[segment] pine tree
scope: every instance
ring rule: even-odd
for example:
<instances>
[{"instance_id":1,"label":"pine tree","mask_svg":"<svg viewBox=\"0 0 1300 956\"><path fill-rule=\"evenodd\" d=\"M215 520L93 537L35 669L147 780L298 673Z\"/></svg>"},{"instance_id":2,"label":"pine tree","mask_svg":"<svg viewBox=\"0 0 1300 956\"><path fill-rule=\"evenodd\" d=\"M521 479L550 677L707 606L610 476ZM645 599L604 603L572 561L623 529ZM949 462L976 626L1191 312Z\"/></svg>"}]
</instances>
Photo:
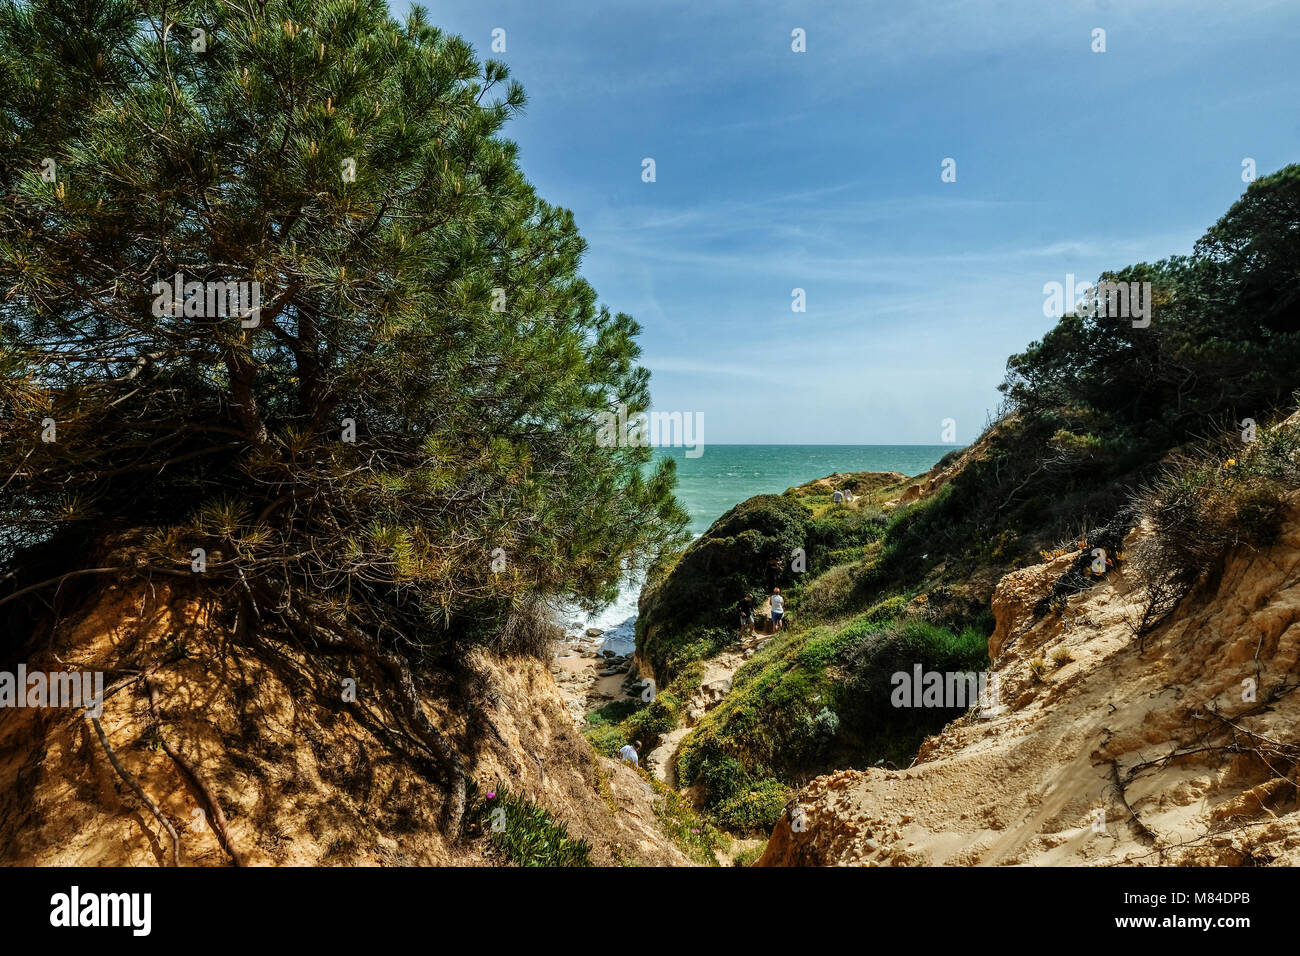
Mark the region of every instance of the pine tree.
<instances>
[{"instance_id":1,"label":"pine tree","mask_svg":"<svg viewBox=\"0 0 1300 956\"><path fill-rule=\"evenodd\" d=\"M306 646L366 653L390 675L394 706L439 759L452 786L449 826L464 806L461 760L424 714L416 685L420 668L450 666L470 644L493 640L540 598L610 599L626 566L645 561L679 539L685 518L673 499L671 462L650 470L648 448L599 446L596 417L623 402L634 414L648 405L648 373L637 365L636 322L601 306L578 270L585 246L570 214L535 195L502 128L526 101L501 62L479 62L466 42L435 29L419 7L399 24L380 0L220 0L161 4L128 0L4 0L0 15L0 555L11 598L30 587L34 547L126 573L182 577L238 605L241 625L293 636Z\"/></svg>"}]
</instances>

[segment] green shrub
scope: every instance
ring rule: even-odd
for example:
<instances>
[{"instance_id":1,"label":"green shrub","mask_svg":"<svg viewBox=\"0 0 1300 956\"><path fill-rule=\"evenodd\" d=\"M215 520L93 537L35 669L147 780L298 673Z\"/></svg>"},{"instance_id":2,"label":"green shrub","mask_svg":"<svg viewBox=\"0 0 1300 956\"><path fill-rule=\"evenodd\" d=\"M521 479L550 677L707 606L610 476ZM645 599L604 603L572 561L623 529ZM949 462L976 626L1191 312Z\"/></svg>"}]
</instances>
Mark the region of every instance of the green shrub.
<instances>
[{"instance_id":1,"label":"green shrub","mask_svg":"<svg viewBox=\"0 0 1300 956\"><path fill-rule=\"evenodd\" d=\"M1300 429L1281 427L1262 430L1255 444L1225 441L1178 458L1141 500L1143 515L1149 519L1162 542L1163 557L1180 568L1201 570L1209 566L1229 548L1239 544L1266 546L1274 541L1286 511L1286 494L1300 486Z\"/></svg>"},{"instance_id":2,"label":"green shrub","mask_svg":"<svg viewBox=\"0 0 1300 956\"><path fill-rule=\"evenodd\" d=\"M861 562L837 565L831 568L808 583L800 593L800 611L805 620L824 619L850 612L857 605L858 591L863 575Z\"/></svg>"},{"instance_id":3,"label":"green shrub","mask_svg":"<svg viewBox=\"0 0 1300 956\"><path fill-rule=\"evenodd\" d=\"M837 564L862 555L864 549L884 534L880 513L871 509L835 508L814 519L805 505L816 500L788 495L760 495L743 502L722 516L678 558L670 573L662 567L653 570L642 595L642 612L637 622L638 649L650 659L654 672L670 680L691 662L713 655L733 642L738 629L737 603L744 593L762 601L771 582L790 595ZM844 600L844 594L814 597L806 610L809 618L818 613L818 604ZM792 552L803 548L807 570L792 571Z\"/></svg>"},{"instance_id":4,"label":"green shrub","mask_svg":"<svg viewBox=\"0 0 1300 956\"><path fill-rule=\"evenodd\" d=\"M641 740L645 747L652 747L659 738L677 726L682 701L667 693L661 693L651 702L628 718L622 725L625 735L629 739Z\"/></svg>"},{"instance_id":5,"label":"green shrub","mask_svg":"<svg viewBox=\"0 0 1300 956\"><path fill-rule=\"evenodd\" d=\"M1134 504L1137 514L1148 521L1155 532L1136 547L1131 560L1146 590L1140 616L1132 627L1140 636L1153 630L1196 585L1204 573L1215 579L1226 553L1237 546L1266 547L1275 541L1284 521L1291 492L1300 487L1300 428L1281 425L1259 429L1255 443L1243 444L1237 434L1199 446L1175 456L1161 476L1143 490Z\"/></svg>"},{"instance_id":6,"label":"green shrub","mask_svg":"<svg viewBox=\"0 0 1300 956\"><path fill-rule=\"evenodd\" d=\"M660 737L673 729L680 723L685 706L702 677L704 670L702 662L694 661L684 667L671 684L659 691L651 702L643 703L639 700L614 702L593 713L588 719L588 726L599 726L615 715L625 715L618 725L609 732L596 735L602 744L619 740L614 752L626 742L641 740L644 751L656 745Z\"/></svg>"},{"instance_id":7,"label":"green shrub","mask_svg":"<svg viewBox=\"0 0 1300 956\"><path fill-rule=\"evenodd\" d=\"M827 751L840 729L840 721L837 715L827 707L823 707L816 715L803 714L800 718L800 734L795 746L805 759L815 759Z\"/></svg>"},{"instance_id":8,"label":"green shrub","mask_svg":"<svg viewBox=\"0 0 1300 956\"><path fill-rule=\"evenodd\" d=\"M604 724L612 725L617 724L640 708L636 700L614 700L594 710L587 715L587 723L594 726Z\"/></svg>"},{"instance_id":9,"label":"green shrub","mask_svg":"<svg viewBox=\"0 0 1300 956\"><path fill-rule=\"evenodd\" d=\"M690 659L679 650L702 639L711 628L734 634L738 626L737 603L744 593L761 599L768 575L768 561L775 562L778 586L789 584L791 552L805 546L810 513L794 499L776 495L758 495L730 509L685 550L669 574L654 568L641 597L641 612L636 623L638 649L648 657L655 673L667 681Z\"/></svg>"},{"instance_id":10,"label":"green shrub","mask_svg":"<svg viewBox=\"0 0 1300 956\"><path fill-rule=\"evenodd\" d=\"M909 601L905 595L894 595L875 604L857 620L861 622L872 623L882 623L893 619L901 615L907 608Z\"/></svg>"},{"instance_id":11,"label":"green shrub","mask_svg":"<svg viewBox=\"0 0 1300 956\"><path fill-rule=\"evenodd\" d=\"M922 672L980 672L988 666L986 633L970 627L956 632L928 621L908 618L883 625L860 619L851 629L855 639L844 648L839 658L844 680L836 696L842 736L848 736L868 764L881 760L902 765L910 761L922 739L966 712L967 707L894 707L895 673L912 674L919 663Z\"/></svg>"},{"instance_id":12,"label":"green shrub","mask_svg":"<svg viewBox=\"0 0 1300 956\"><path fill-rule=\"evenodd\" d=\"M631 740L640 738L629 737L623 722L641 706L637 700L617 700L608 703L588 714L582 732L591 743L596 752L604 756L617 757L620 749Z\"/></svg>"},{"instance_id":13,"label":"green shrub","mask_svg":"<svg viewBox=\"0 0 1300 956\"><path fill-rule=\"evenodd\" d=\"M777 822L792 791L778 780L768 778L755 781L718 803L712 810L712 814L722 825L738 831L768 830Z\"/></svg>"},{"instance_id":14,"label":"green shrub","mask_svg":"<svg viewBox=\"0 0 1300 956\"><path fill-rule=\"evenodd\" d=\"M844 642L852 639L831 627L816 627L809 631L776 639L735 673L731 692L723 703L709 711L681 744L677 758L677 778L685 785L701 783L709 812L730 800L734 804L766 778L793 777L793 772L828 753L838 731L834 684L830 671Z\"/></svg>"},{"instance_id":15,"label":"green shrub","mask_svg":"<svg viewBox=\"0 0 1300 956\"><path fill-rule=\"evenodd\" d=\"M810 558L819 558L831 555L837 550L866 544L883 537L884 526L880 520L882 514L877 510L835 506L810 522L807 529L806 546ZM809 571L814 572L828 568L832 562L827 561L820 567L810 560Z\"/></svg>"},{"instance_id":16,"label":"green shrub","mask_svg":"<svg viewBox=\"0 0 1300 956\"><path fill-rule=\"evenodd\" d=\"M965 712L965 708L894 708L892 675L921 663L924 670L981 672L987 664L987 632L970 627L956 630L917 618L894 620L890 615L907 607L906 596L892 595L845 623L820 625L773 640L735 673L731 692L722 704L706 713L678 749L676 771L683 785L701 784L706 808L718 818L724 804L726 819L734 823L753 800L745 796L767 778L788 786L835 766L872 764L882 759L905 766L923 737Z\"/></svg>"},{"instance_id":17,"label":"green shrub","mask_svg":"<svg viewBox=\"0 0 1300 956\"><path fill-rule=\"evenodd\" d=\"M602 723L594 724L588 722L583 729L583 734L598 754L610 757L616 757L621 747L628 742L628 738L619 726Z\"/></svg>"},{"instance_id":18,"label":"green shrub","mask_svg":"<svg viewBox=\"0 0 1300 956\"><path fill-rule=\"evenodd\" d=\"M584 841L571 839L567 826L537 804L512 794L500 783L495 790L483 793L472 784L467 790L466 826L471 835L486 836L493 850L518 866L559 867L589 867L590 846Z\"/></svg>"}]
</instances>

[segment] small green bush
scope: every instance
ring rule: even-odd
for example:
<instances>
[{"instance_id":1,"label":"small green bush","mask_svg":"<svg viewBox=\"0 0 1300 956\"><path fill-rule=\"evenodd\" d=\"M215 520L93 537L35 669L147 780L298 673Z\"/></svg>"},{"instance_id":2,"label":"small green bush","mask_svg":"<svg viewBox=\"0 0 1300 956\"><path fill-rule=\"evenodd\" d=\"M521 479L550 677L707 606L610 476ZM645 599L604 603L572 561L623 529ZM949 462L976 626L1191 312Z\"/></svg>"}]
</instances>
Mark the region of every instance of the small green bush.
<instances>
[{"instance_id":1,"label":"small green bush","mask_svg":"<svg viewBox=\"0 0 1300 956\"><path fill-rule=\"evenodd\" d=\"M815 759L826 753L834 739L839 734L840 724L839 717L827 707L823 707L816 715L805 714L800 717L800 735L795 745L804 759Z\"/></svg>"},{"instance_id":2,"label":"small green bush","mask_svg":"<svg viewBox=\"0 0 1300 956\"><path fill-rule=\"evenodd\" d=\"M857 620L869 623L880 623L891 620L902 615L907 608L909 601L905 595L894 595L875 604Z\"/></svg>"},{"instance_id":3,"label":"small green bush","mask_svg":"<svg viewBox=\"0 0 1300 956\"><path fill-rule=\"evenodd\" d=\"M613 756L624 743L640 740L644 751L655 746L660 737L675 728L681 721L686 703L703 676L704 666L701 661L694 661L684 667L669 686L660 690L651 702L643 703L639 700L611 702L588 716L584 734L601 746L613 745ZM608 727L608 721L619 716L623 717L616 726Z\"/></svg>"},{"instance_id":4,"label":"small green bush","mask_svg":"<svg viewBox=\"0 0 1300 956\"><path fill-rule=\"evenodd\" d=\"M661 736L676 728L682 701L671 694L665 692L659 694L653 701L629 717L623 724L624 735L629 739L641 740L646 747L651 747Z\"/></svg>"},{"instance_id":5,"label":"small green bush","mask_svg":"<svg viewBox=\"0 0 1300 956\"><path fill-rule=\"evenodd\" d=\"M861 562L841 564L831 568L808 583L801 592L800 610L803 617L808 620L826 619L849 612L857 605L856 601L859 584L862 578Z\"/></svg>"},{"instance_id":6,"label":"small green bush","mask_svg":"<svg viewBox=\"0 0 1300 956\"><path fill-rule=\"evenodd\" d=\"M1160 478L1148 485L1135 501L1135 512L1150 523L1155 533L1139 544L1130 558L1146 590L1141 616L1131 626L1141 636L1156 628L1205 575L1215 578L1226 554L1236 546L1265 547L1274 542L1283 524L1291 492L1300 487L1300 429L1283 425L1258 430L1256 442L1242 443L1236 433L1176 455Z\"/></svg>"},{"instance_id":7,"label":"small green bush","mask_svg":"<svg viewBox=\"0 0 1300 956\"><path fill-rule=\"evenodd\" d=\"M614 700L592 711L587 717L587 722L592 726L604 724L612 725L617 724L640 708L636 700Z\"/></svg>"},{"instance_id":8,"label":"small green bush","mask_svg":"<svg viewBox=\"0 0 1300 956\"><path fill-rule=\"evenodd\" d=\"M520 866L555 867L589 867L590 846L585 841L571 839L567 826L537 804L513 794L499 783L494 791L482 792L471 783L467 793L466 827L472 835L485 836L493 849L506 859Z\"/></svg>"},{"instance_id":9,"label":"small green bush","mask_svg":"<svg viewBox=\"0 0 1300 956\"><path fill-rule=\"evenodd\" d=\"M714 817L724 826L740 831L764 830L769 829L778 821L791 792L790 788L775 779L769 778L754 781L717 804L711 811Z\"/></svg>"},{"instance_id":10,"label":"small green bush","mask_svg":"<svg viewBox=\"0 0 1300 956\"><path fill-rule=\"evenodd\" d=\"M1162 556L1180 568L1200 571L1210 566L1229 548L1239 544L1265 546L1275 539L1286 510L1286 494L1300 486L1300 429L1279 427L1262 431L1252 446L1226 440L1178 459L1141 499L1141 511L1151 522L1162 541Z\"/></svg>"},{"instance_id":11,"label":"small green bush","mask_svg":"<svg viewBox=\"0 0 1300 956\"><path fill-rule=\"evenodd\" d=\"M610 757L616 757L621 747L628 742L627 736L619 726L604 723L594 724L589 722L583 729L583 734L598 754Z\"/></svg>"},{"instance_id":12,"label":"small green bush","mask_svg":"<svg viewBox=\"0 0 1300 956\"><path fill-rule=\"evenodd\" d=\"M967 711L965 707L939 708L894 707L894 673L912 673L918 663L923 671L952 672L982 671L988 666L986 633L971 627L957 632L924 620L912 618L879 625L868 620L855 621L849 630L854 639L844 647L839 659L844 681L836 690L837 712L841 722L841 734L855 741L866 762L907 763L923 739Z\"/></svg>"}]
</instances>

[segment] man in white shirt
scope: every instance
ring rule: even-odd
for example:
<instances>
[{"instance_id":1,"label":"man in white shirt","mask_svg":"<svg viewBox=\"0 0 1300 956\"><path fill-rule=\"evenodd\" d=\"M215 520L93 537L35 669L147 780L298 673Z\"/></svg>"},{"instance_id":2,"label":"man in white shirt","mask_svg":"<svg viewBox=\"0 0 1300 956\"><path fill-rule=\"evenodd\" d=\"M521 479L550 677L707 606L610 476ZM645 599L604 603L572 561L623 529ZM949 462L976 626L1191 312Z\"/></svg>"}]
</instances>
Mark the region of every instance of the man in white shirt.
<instances>
[{"instance_id":1,"label":"man in white shirt","mask_svg":"<svg viewBox=\"0 0 1300 956\"><path fill-rule=\"evenodd\" d=\"M624 761L629 762L635 766L639 766L638 752L641 745L639 740L632 744L626 744L620 749L619 754Z\"/></svg>"}]
</instances>

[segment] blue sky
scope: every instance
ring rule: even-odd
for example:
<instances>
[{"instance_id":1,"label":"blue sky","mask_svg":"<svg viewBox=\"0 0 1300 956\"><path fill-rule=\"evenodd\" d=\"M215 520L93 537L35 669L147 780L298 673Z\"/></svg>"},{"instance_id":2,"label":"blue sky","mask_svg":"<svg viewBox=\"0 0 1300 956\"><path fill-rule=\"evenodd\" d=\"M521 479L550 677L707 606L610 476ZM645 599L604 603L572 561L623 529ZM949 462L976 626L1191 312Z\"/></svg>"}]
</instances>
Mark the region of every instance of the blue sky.
<instances>
[{"instance_id":1,"label":"blue sky","mask_svg":"<svg viewBox=\"0 0 1300 956\"><path fill-rule=\"evenodd\" d=\"M428 5L434 22L508 65L527 91L530 105L506 131L520 146L523 169L546 200L572 209L589 248L582 270L604 304L637 317L656 410L704 413L708 443L940 443L940 420L955 418L959 443L974 440L997 405L1006 360L1054 324L1043 313L1043 284L1185 252L1243 191L1242 159L1254 158L1260 176L1300 159L1300 5L1289 0L1118 3L1099 0L898 3L755 2L748 0L439 0ZM807 312L791 311L793 288L806 289ZM941 182L941 162L956 159L956 182ZM505 29L506 52L491 52L493 28ZM1094 27L1106 30L1106 53L1092 52ZM791 51L793 29L806 31L806 53ZM645 157L656 162L656 183L641 181Z\"/></svg>"}]
</instances>

